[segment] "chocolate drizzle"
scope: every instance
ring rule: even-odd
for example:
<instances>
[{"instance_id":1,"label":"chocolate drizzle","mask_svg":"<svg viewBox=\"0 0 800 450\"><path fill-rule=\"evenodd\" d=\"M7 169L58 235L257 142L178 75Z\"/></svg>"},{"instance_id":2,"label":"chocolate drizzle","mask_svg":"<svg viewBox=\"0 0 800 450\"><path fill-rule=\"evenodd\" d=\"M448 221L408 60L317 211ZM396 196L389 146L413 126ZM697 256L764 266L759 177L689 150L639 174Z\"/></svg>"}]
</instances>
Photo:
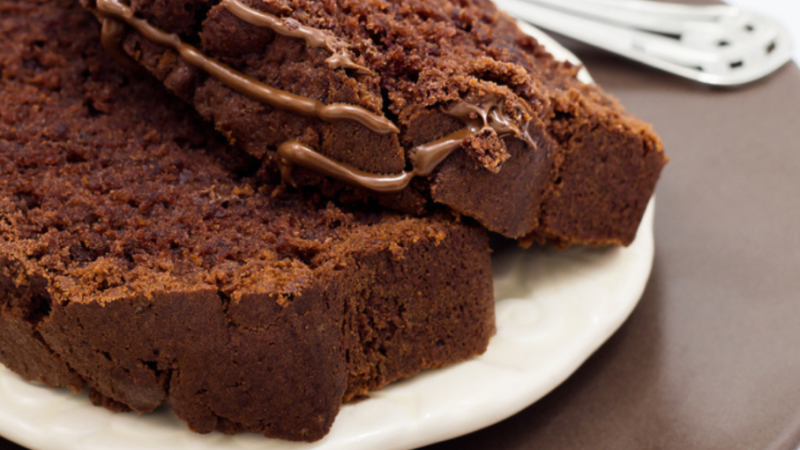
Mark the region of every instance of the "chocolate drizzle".
<instances>
[{"instance_id":1,"label":"chocolate drizzle","mask_svg":"<svg viewBox=\"0 0 800 450\"><path fill-rule=\"evenodd\" d=\"M122 51L121 46L122 41L127 31L124 23L108 17L99 17L102 25L101 34L101 43L105 50L119 63L128 68L133 68L138 67L130 57Z\"/></svg>"},{"instance_id":2,"label":"chocolate drizzle","mask_svg":"<svg viewBox=\"0 0 800 450\"><path fill-rule=\"evenodd\" d=\"M389 120L358 106L346 104L334 104L326 105L311 98L300 96L272 87L233 69L222 63L201 53L197 48L183 42L179 36L165 32L134 16L133 11L119 0L97 0L97 11L106 18L125 22L154 43L174 49L189 64L205 71L235 91L276 108L330 122L346 120L357 122L375 132L382 134L399 133L399 129ZM109 34L103 39L110 39Z\"/></svg>"},{"instance_id":3,"label":"chocolate drizzle","mask_svg":"<svg viewBox=\"0 0 800 450\"><path fill-rule=\"evenodd\" d=\"M506 99L499 96L490 96L477 103L457 102L443 112L464 122L466 127L440 139L417 147L410 151L414 169L394 175L385 175L366 172L336 161L295 140L280 145L276 153L283 178L290 182L292 165L299 165L345 182L378 192L397 192L405 189L413 178L429 176L450 154L462 146L464 141L473 134L488 129L493 130L500 138L512 136L524 140L533 151L538 147L528 131L530 108L524 101L518 99L514 105L506 105ZM97 12L102 22L102 41L108 52L118 56L126 24L134 28L146 38L157 44L172 48L189 64L203 70L237 92L279 109L328 121L351 120L381 134L399 133L397 126L389 120L358 106L345 104L326 105L313 99L296 95L267 85L201 53L197 48L183 42L179 36L165 32L134 16L133 10L118 0L96 0ZM267 27L284 36L304 39L308 46L325 48L333 54L325 61L333 68L347 68L373 73L368 69L355 63L345 54L336 49L341 45L335 37L320 30L305 26L292 19L282 19L249 7L237 0L222 0L221 5L237 17L256 26ZM505 109L513 111L509 116Z\"/></svg>"},{"instance_id":4,"label":"chocolate drizzle","mask_svg":"<svg viewBox=\"0 0 800 450\"><path fill-rule=\"evenodd\" d=\"M406 188L414 177L430 175L443 160L461 146L463 140L473 132L469 128L464 128L439 140L417 147L414 162L414 169L395 175L385 175L366 172L336 161L321 154L297 141L290 141L279 146L277 154L282 175L285 180L291 180L291 166L296 165L304 167L351 184L356 185L377 192L387 193L398 192Z\"/></svg>"},{"instance_id":5,"label":"chocolate drizzle","mask_svg":"<svg viewBox=\"0 0 800 450\"><path fill-rule=\"evenodd\" d=\"M351 184L377 192L385 193L398 192L406 188L413 178L429 176L450 154L461 147L464 140L473 134L487 128L493 129L499 137L514 136L524 140L535 150L536 144L528 133L527 128L523 130L513 122L517 118L511 118L500 109L502 99L495 96L478 105L462 102L457 103L446 110L447 114L460 119L467 123L466 127L440 139L417 147L412 150L413 169L396 175L383 175L366 172L336 161L325 156L297 141L290 141L279 146L277 153L282 176L286 180L291 180L291 165L298 165Z\"/></svg>"},{"instance_id":6,"label":"chocolate drizzle","mask_svg":"<svg viewBox=\"0 0 800 450\"><path fill-rule=\"evenodd\" d=\"M532 150L536 150L537 144L530 135L527 126L529 122L524 120L525 114L530 115L530 107L524 102L518 99L513 106L514 115L510 116L502 109L505 99L498 96L492 96L477 104L461 102L455 104L445 111L445 113L462 121L475 132L488 128L493 129L499 137L513 136L526 142ZM525 123L521 128L519 123Z\"/></svg>"},{"instance_id":7,"label":"chocolate drizzle","mask_svg":"<svg viewBox=\"0 0 800 450\"><path fill-rule=\"evenodd\" d=\"M346 54L336 49L342 45L336 37L321 30L303 25L291 18L283 19L252 8L237 0L222 0L221 5L238 18L253 25L270 29L284 36L303 39L309 47L326 48L332 55L326 61L331 68L341 68L352 69L374 75L373 71L356 63Z\"/></svg>"}]
</instances>

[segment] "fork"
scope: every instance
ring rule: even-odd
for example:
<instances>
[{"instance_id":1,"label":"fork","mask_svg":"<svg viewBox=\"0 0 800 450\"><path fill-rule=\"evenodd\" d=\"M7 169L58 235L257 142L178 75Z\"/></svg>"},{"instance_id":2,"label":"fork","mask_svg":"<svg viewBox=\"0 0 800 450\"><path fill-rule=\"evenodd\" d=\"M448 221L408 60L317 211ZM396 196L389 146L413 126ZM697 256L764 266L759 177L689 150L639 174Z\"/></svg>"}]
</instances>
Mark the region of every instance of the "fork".
<instances>
[{"instance_id":1,"label":"fork","mask_svg":"<svg viewBox=\"0 0 800 450\"><path fill-rule=\"evenodd\" d=\"M746 84L767 76L792 59L791 37L784 27L772 19L727 5L685 5L643 0L494 0L497 5L518 19L674 74L706 84L721 86L734 86Z\"/></svg>"}]
</instances>

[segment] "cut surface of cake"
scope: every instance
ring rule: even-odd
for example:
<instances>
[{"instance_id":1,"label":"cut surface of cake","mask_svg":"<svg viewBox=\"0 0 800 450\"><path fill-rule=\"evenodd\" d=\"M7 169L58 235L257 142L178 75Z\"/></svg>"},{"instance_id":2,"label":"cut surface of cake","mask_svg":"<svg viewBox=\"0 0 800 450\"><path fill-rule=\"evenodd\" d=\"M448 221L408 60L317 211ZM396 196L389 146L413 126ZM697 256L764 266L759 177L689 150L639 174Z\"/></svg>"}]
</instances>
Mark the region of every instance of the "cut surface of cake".
<instances>
[{"instance_id":1,"label":"cut surface of cake","mask_svg":"<svg viewBox=\"0 0 800 450\"><path fill-rule=\"evenodd\" d=\"M575 78L578 68L556 60L488 0L344 0L335 2L316 0L82 0L104 24L104 45L124 63L130 55L236 144L259 160L256 164L289 184L317 186L323 194L347 202L375 203L419 214L443 205L506 237L561 244L630 244L666 159L661 142L649 126L629 116L615 100L596 86L583 84Z\"/></svg>"},{"instance_id":2,"label":"cut surface of cake","mask_svg":"<svg viewBox=\"0 0 800 450\"><path fill-rule=\"evenodd\" d=\"M317 440L327 433L342 403L423 370L461 361L483 352L494 329L494 305L486 230L440 215L418 218L396 213L340 208L318 195L306 195L254 180L250 157L225 144L182 102L162 93L164 87L146 75L120 70L100 45L100 25L74 1L4 2L0 22L0 343L0 361L25 378L77 390L90 389L92 400L111 409L146 412L166 403L197 432L246 430L289 440Z\"/></svg>"}]
</instances>

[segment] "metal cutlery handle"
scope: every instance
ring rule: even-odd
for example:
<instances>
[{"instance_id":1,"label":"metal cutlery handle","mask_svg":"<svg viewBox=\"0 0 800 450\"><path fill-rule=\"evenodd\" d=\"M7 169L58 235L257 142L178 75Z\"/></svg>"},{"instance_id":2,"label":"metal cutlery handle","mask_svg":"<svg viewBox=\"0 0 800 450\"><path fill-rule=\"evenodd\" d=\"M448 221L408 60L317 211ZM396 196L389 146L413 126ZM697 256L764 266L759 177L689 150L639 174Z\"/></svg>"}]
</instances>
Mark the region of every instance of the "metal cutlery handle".
<instances>
[{"instance_id":1,"label":"metal cutlery handle","mask_svg":"<svg viewBox=\"0 0 800 450\"><path fill-rule=\"evenodd\" d=\"M791 38L787 31L778 23L768 18L725 5L700 6L671 4L640 0L494 0L500 7L516 18L672 73L703 83L724 86L732 86L752 82L775 71L791 59Z\"/></svg>"}]
</instances>

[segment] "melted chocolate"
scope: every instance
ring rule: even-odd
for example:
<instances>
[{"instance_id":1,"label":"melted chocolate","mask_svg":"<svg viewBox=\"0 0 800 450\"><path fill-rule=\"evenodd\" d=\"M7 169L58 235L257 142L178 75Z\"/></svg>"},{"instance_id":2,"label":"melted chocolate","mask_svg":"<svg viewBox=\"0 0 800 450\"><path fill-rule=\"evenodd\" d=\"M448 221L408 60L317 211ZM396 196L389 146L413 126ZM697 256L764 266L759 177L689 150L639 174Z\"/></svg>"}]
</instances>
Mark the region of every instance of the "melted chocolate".
<instances>
[{"instance_id":1,"label":"melted chocolate","mask_svg":"<svg viewBox=\"0 0 800 450\"><path fill-rule=\"evenodd\" d=\"M291 180L290 165L298 165L351 184L359 186L373 191L386 193L397 192L405 189L414 177L430 175L443 160L461 146L462 141L472 133L471 129L465 128L434 142L417 147L413 170L394 175L385 175L366 172L336 161L321 154L297 141L292 141L282 144L277 151L282 175L285 180Z\"/></svg>"},{"instance_id":2,"label":"melted chocolate","mask_svg":"<svg viewBox=\"0 0 800 450\"><path fill-rule=\"evenodd\" d=\"M120 64L130 69L134 68L139 69L135 63L121 48L122 41L127 31L125 23L109 17L105 17L99 16L102 25L101 38L101 43L105 50Z\"/></svg>"},{"instance_id":3,"label":"melted chocolate","mask_svg":"<svg viewBox=\"0 0 800 450\"><path fill-rule=\"evenodd\" d=\"M468 125L464 128L436 141L419 146L412 150L413 169L396 175L385 175L366 172L336 161L295 140L282 144L278 149L278 159L282 176L286 181L291 182L291 165L298 165L351 184L377 192L388 193L401 191L406 188L412 179L419 176L428 176L454 151L461 147L463 140L487 127L495 130L499 137L514 136L526 140L534 151L537 145L531 138L527 130L523 130L516 124L516 120L508 116L499 109L503 100L493 97L479 105L462 102L456 104L445 111L449 115L459 118Z\"/></svg>"},{"instance_id":4,"label":"melted chocolate","mask_svg":"<svg viewBox=\"0 0 800 450\"><path fill-rule=\"evenodd\" d=\"M536 150L537 144L530 135L528 129L529 122L524 120L525 115L530 115L529 106L521 100L517 100L513 106L514 116L510 116L502 109L505 99L497 96L492 96L476 104L464 102L457 103L446 110L445 113L462 121L477 132L486 127L492 128L500 137L511 136L521 139L527 143L531 150Z\"/></svg>"},{"instance_id":5,"label":"melted chocolate","mask_svg":"<svg viewBox=\"0 0 800 450\"><path fill-rule=\"evenodd\" d=\"M336 104L326 105L311 98L300 96L272 87L233 69L222 63L201 53L197 48L185 43L176 35L165 32L134 16L133 11L118 0L97 0L97 10L104 17L123 21L153 42L174 49L189 64L205 71L235 91L276 108L311 117L316 117L329 122L344 120L357 122L373 131L382 134L399 133L399 129L389 120L358 106L346 104ZM107 33L104 39L109 41L110 37Z\"/></svg>"},{"instance_id":6,"label":"melted chocolate","mask_svg":"<svg viewBox=\"0 0 800 450\"><path fill-rule=\"evenodd\" d=\"M291 18L283 19L252 8L242 3L238 0L223 0L221 5L241 20L256 26L268 28L284 36L303 39L309 47L324 48L333 54L326 61L331 68L343 68L356 70L370 74L375 74L371 70L354 62L348 55L339 51L337 47L343 46L336 37L322 30L303 25Z\"/></svg>"},{"instance_id":7,"label":"melted chocolate","mask_svg":"<svg viewBox=\"0 0 800 450\"><path fill-rule=\"evenodd\" d=\"M396 192L404 189L414 176L412 172L403 172L398 175L383 175L366 172L336 161L321 154L307 146L297 141L289 141L279 146L277 153L283 179L291 184L291 167L295 165L308 168L325 175L378 192Z\"/></svg>"}]
</instances>

